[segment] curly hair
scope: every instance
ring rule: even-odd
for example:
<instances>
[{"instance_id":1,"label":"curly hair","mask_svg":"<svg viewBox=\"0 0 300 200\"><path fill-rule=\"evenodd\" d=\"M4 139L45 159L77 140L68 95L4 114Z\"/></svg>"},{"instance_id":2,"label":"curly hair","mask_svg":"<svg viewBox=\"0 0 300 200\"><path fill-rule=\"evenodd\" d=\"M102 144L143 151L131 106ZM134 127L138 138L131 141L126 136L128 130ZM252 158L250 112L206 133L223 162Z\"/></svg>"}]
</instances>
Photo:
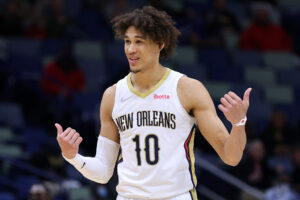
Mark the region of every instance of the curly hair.
<instances>
[{"instance_id":1,"label":"curly hair","mask_svg":"<svg viewBox=\"0 0 300 200\"><path fill-rule=\"evenodd\" d=\"M177 45L178 37L180 35L180 31L175 27L175 23L168 14L164 11L160 11L155 8L151 6L145 6L141 9L136 9L129 13L123 14L115 17L111 20L113 31L114 29L116 38L123 38L127 30L130 26L134 26L137 29L144 35L149 38L160 46L160 45L164 44L164 48L160 51L160 58L167 59L170 55L175 49Z\"/></svg>"}]
</instances>

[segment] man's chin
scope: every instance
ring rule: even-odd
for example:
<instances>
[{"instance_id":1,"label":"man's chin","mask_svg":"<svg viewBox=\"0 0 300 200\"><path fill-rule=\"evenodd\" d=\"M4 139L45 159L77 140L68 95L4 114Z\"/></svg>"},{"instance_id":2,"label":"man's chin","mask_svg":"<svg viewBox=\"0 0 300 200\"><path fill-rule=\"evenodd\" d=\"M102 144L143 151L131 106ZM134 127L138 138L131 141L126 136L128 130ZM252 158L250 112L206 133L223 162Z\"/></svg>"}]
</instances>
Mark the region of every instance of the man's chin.
<instances>
[{"instance_id":1,"label":"man's chin","mask_svg":"<svg viewBox=\"0 0 300 200\"><path fill-rule=\"evenodd\" d=\"M130 65L130 72L135 74L140 72L142 70L140 69L133 69Z\"/></svg>"}]
</instances>

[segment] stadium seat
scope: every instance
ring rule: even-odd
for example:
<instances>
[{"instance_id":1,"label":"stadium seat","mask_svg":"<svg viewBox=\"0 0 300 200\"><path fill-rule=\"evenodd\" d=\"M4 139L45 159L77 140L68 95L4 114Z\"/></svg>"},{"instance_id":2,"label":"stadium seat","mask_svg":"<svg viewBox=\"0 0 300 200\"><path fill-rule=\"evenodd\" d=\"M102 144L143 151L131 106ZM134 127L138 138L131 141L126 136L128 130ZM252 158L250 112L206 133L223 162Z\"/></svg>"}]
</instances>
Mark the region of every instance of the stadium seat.
<instances>
[{"instance_id":1,"label":"stadium seat","mask_svg":"<svg viewBox=\"0 0 300 200\"><path fill-rule=\"evenodd\" d=\"M233 63L234 65L239 67L239 66L243 67L254 66L261 66L262 64L262 57L260 53L253 51L240 51L238 50L233 53Z\"/></svg>"},{"instance_id":2,"label":"stadium seat","mask_svg":"<svg viewBox=\"0 0 300 200\"><path fill-rule=\"evenodd\" d=\"M65 44L67 44L68 43L61 40L53 39L46 39L48 40L44 40L41 45L41 54L44 56L52 56L57 55L57 54L62 46Z\"/></svg>"},{"instance_id":3,"label":"stadium seat","mask_svg":"<svg viewBox=\"0 0 300 200\"><path fill-rule=\"evenodd\" d=\"M103 19L99 12L93 11L83 11L85 12L80 12L78 16L77 17L78 23L83 33L83 39L90 40L96 40L101 39L99 40L106 41L110 37L108 29L103 23L104 20L105 22L105 19Z\"/></svg>"},{"instance_id":4,"label":"stadium seat","mask_svg":"<svg viewBox=\"0 0 300 200\"><path fill-rule=\"evenodd\" d=\"M86 83L88 92L94 92L99 91L101 90L101 86L104 84L107 79L107 73L106 75L107 68L105 64L101 61L97 60L80 60L79 63L80 68L85 72L86 79Z\"/></svg>"},{"instance_id":5,"label":"stadium seat","mask_svg":"<svg viewBox=\"0 0 300 200\"><path fill-rule=\"evenodd\" d=\"M210 80L223 81L233 82L238 83L243 82L244 78L243 73L243 69L235 67L232 67L228 65L227 66L215 67L217 66L212 66L208 68L208 76Z\"/></svg>"},{"instance_id":6,"label":"stadium seat","mask_svg":"<svg viewBox=\"0 0 300 200\"><path fill-rule=\"evenodd\" d=\"M92 194L91 190L87 187L80 187L82 188L70 189L68 192L68 194L69 200L85 200L92 199Z\"/></svg>"},{"instance_id":7,"label":"stadium seat","mask_svg":"<svg viewBox=\"0 0 300 200\"><path fill-rule=\"evenodd\" d=\"M25 127L22 131L22 136L24 136L27 142L26 143L26 151L31 154L40 152L43 150L41 150L44 144L49 143L47 144L51 144L49 136L47 134L43 128L31 127Z\"/></svg>"},{"instance_id":8,"label":"stadium seat","mask_svg":"<svg viewBox=\"0 0 300 200\"><path fill-rule=\"evenodd\" d=\"M251 105L247 113L248 117L254 120L255 121L261 121L262 123L266 123L269 119L271 115L272 111L272 105L264 101L258 101L258 100L252 103L250 101Z\"/></svg>"},{"instance_id":9,"label":"stadium seat","mask_svg":"<svg viewBox=\"0 0 300 200\"><path fill-rule=\"evenodd\" d=\"M64 2L64 6L65 12L68 17L73 18L79 15L80 12L82 8L81 5L82 5L81 0L65 0Z\"/></svg>"},{"instance_id":10,"label":"stadium seat","mask_svg":"<svg viewBox=\"0 0 300 200\"><path fill-rule=\"evenodd\" d=\"M228 51L232 51L236 50L238 46L239 36L238 34L229 32L227 32L223 34L223 37L225 42L225 46Z\"/></svg>"},{"instance_id":11,"label":"stadium seat","mask_svg":"<svg viewBox=\"0 0 300 200\"><path fill-rule=\"evenodd\" d=\"M232 91L236 93L239 97L243 98L244 92L245 92L247 88L252 88L252 90L250 96L250 101L255 103L257 101L263 101L264 99L264 90L259 86L255 84L247 83L242 84L240 83L232 83L230 87Z\"/></svg>"},{"instance_id":12,"label":"stadium seat","mask_svg":"<svg viewBox=\"0 0 300 200\"><path fill-rule=\"evenodd\" d=\"M0 114L1 112L0 119L0 124L14 128L21 128L24 124L24 119L23 114L21 108L18 104L12 103L6 103L2 102L1 104L0 102Z\"/></svg>"},{"instance_id":13,"label":"stadium seat","mask_svg":"<svg viewBox=\"0 0 300 200\"><path fill-rule=\"evenodd\" d=\"M73 108L77 110L81 110L92 111L90 112L97 111L98 113L98 108L100 104L102 93L100 91L96 93L78 93L73 96L72 103Z\"/></svg>"},{"instance_id":14,"label":"stadium seat","mask_svg":"<svg viewBox=\"0 0 300 200\"><path fill-rule=\"evenodd\" d=\"M194 65L198 63L198 55L197 50L195 47L189 46L179 46L173 56L172 55L170 59L174 64L183 65Z\"/></svg>"},{"instance_id":15,"label":"stadium seat","mask_svg":"<svg viewBox=\"0 0 300 200\"><path fill-rule=\"evenodd\" d=\"M266 98L266 100L270 103L284 103L289 104L294 103L294 92L292 87L291 86L275 85L271 85L264 87Z\"/></svg>"},{"instance_id":16,"label":"stadium seat","mask_svg":"<svg viewBox=\"0 0 300 200\"><path fill-rule=\"evenodd\" d=\"M3 200L16 200L15 196L13 194L9 193L0 193L0 199Z\"/></svg>"},{"instance_id":17,"label":"stadium seat","mask_svg":"<svg viewBox=\"0 0 300 200\"><path fill-rule=\"evenodd\" d=\"M7 57L7 40L3 38L0 38L0 60L5 60Z\"/></svg>"},{"instance_id":18,"label":"stadium seat","mask_svg":"<svg viewBox=\"0 0 300 200\"><path fill-rule=\"evenodd\" d=\"M19 145L15 145L1 144L0 142L0 155L1 157L16 158L25 158L26 156L22 150L22 149Z\"/></svg>"},{"instance_id":19,"label":"stadium seat","mask_svg":"<svg viewBox=\"0 0 300 200\"><path fill-rule=\"evenodd\" d=\"M16 76L18 79L23 80L39 80L41 75L42 69L43 69L42 66L41 61L39 57L34 58L26 57L10 57L8 63L10 67L10 73Z\"/></svg>"},{"instance_id":20,"label":"stadium seat","mask_svg":"<svg viewBox=\"0 0 300 200\"><path fill-rule=\"evenodd\" d=\"M247 14L247 10L246 6L242 2L236 1L229 1L227 4L227 9L238 19L242 18L246 18L248 17Z\"/></svg>"},{"instance_id":21,"label":"stadium seat","mask_svg":"<svg viewBox=\"0 0 300 200\"><path fill-rule=\"evenodd\" d=\"M263 53L263 59L265 66L270 68L277 69L290 69L294 68L294 54L286 52L267 52Z\"/></svg>"},{"instance_id":22,"label":"stadium seat","mask_svg":"<svg viewBox=\"0 0 300 200\"><path fill-rule=\"evenodd\" d=\"M245 72L244 70L245 76L245 81L249 83L252 83L260 85L260 86L276 84L276 74L273 70L269 69L257 68L245 68Z\"/></svg>"},{"instance_id":23,"label":"stadium seat","mask_svg":"<svg viewBox=\"0 0 300 200\"><path fill-rule=\"evenodd\" d=\"M103 58L102 53L102 43L101 45L100 41L76 41L74 44L74 54L77 58L81 59L85 59L100 60Z\"/></svg>"},{"instance_id":24,"label":"stadium seat","mask_svg":"<svg viewBox=\"0 0 300 200\"><path fill-rule=\"evenodd\" d=\"M118 40L113 43L109 44L106 48L105 54L104 55L106 59L107 57L107 63L109 66L110 72L113 72L107 75L111 76L114 74L112 73L117 73L124 70L123 68L124 68L128 69L129 65L128 66L128 61L125 54L124 49L124 45L122 41Z\"/></svg>"},{"instance_id":25,"label":"stadium seat","mask_svg":"<svg viewBox=\"0 0 300 200\"><path fill-rule=\"evenodd\" d=\"M176 70L184 74L185 74L190 77L196 79L200 81L203 81L207 79L207 74L206 67L201 65L190 65L186 64L188 65L180 65L174 70Z\"/></svg>"},{"instance_id":26,"label":"stadium seat","mask_svg":"<svg viewBox=\"0 0 300 200\"><path fill-rule=\"evenodd\" d=\"M14 131L7 127L0 127L0 143L6 143L4 142L14 141L15 137L14 133L12 132Z\"/></svg>"},{"instance_id":27,"label":"stadium seat","mask_svg":"<svg viewBox=\"0 0 300 200\"><path fill-rule=\"evenodd\" d=\"M43 67L44 67L48 64L55 59L55 56L43 56L41 62Z\"/></svg>"},{"instance_id":28,"label":"stadium seat","mask_svg":"<svg viewBox=\"0 0 300 200\"><path fill-rule=\"evenodd\" d=\"M278 79L280 84L282 84L294 86L300 87L300 71L296 70L281 70L279 71L278 72Z\"/></svg>"},{"instance_id":29,"label":"stadium seat","mask_svg":"<svg viewBox=\"0 0 300 200\"><path fill-rule=\"evenodd\" d=\"M290 8L296 8L300 9L300 1L298 0L277 0L278 5L281 9Z\"/></svg>"},{"instance_id":30,"label":"stadium seat","mask_svg":"<svg viewBox=\"0 0 300 200\"><path fill-rule=\"evenodd\" d=\"M222 67L227 67L229 63L229 58L228 54L225 50L219 49L208 49L204 50L200 50L199 52L200 62L207 66L208 68L211 67L217 67L215 68Z\"/></svg>"},{"instance_id":31,"label":"stadium seat","mask_svg":"<svg viewBox=\"0 0 300 200\"><path fill-rule=\"evenodd\" d=\"M30 58L38 58L40 55L40 47L41 43L39 40L29 39L17 38L13 38L15 39L10 39L8 42L7 51L8 49L8 55L11 57L18 57L25 58L23 57Z\"/></svg>"},{"instance_id":32,"label":"stadium seat","mask_svg":"<svg viewBox=\"0 0 300 200\"><path fill-rule=\"evenodd\" d=\"M15 180L17 187L19 196L22 197L27 197L29 193L30 189L33 184L35 184L39 183L39 179L37 177L33 176L23 175L19 175Z\"/></svg>"},{"instance_id":33,"label":"stadium seat","mask_svg":"<svg viewBox=\"0 0 300 200\"><path fill-rule=\"evenodd\" d=\"M224 96L224 94L228 93L230 91L230 87L229 83L225 82L220 82L206 81L208 82L204 82L204 85L207 89L213 99L218 101L220 98Z\"/></svg>"},{"instance_id":34,"label":"stadium seat","mask_svg":"<svg viewBox=\"0 0 300 200\"><path fill-rule=\"evenodd\" d=\"M174 0L172 1L164 1L164 6L169 9L175 12L179 12L183 11L184 7L183 6L183 1L179 0Z\"/></svg>"}]
</instances>

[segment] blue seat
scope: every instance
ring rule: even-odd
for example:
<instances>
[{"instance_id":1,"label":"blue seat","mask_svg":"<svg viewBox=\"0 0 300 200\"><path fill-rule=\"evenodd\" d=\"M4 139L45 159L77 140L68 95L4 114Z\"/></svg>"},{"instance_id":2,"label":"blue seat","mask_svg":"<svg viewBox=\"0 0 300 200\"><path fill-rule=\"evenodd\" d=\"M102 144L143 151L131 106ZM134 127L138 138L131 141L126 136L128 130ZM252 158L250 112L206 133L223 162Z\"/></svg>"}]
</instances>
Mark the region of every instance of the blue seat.
<instances>
[{"instance_id":1,"label":"blue seat","mask_svg":"<svg viewBox=\"0 0 300 200\"><path fill-rule=\"evenodd\" d=\"M190 77L196 79L200 81L203 81L207 79L207 72L206 67L199 64L200 65L179 65L179 67L176 67L176 70L184 74L185 74Z\"/></svg>"},{"instance_id":2,"label":"blue seat","mask_svg":"<svg viewBox=\"0 0 300 200\"><path fill-rule=\"evenodd\" d=\"M107 46L106 51L106 55L104 56L108 58L107 59L109 65L113 65L124 66L124 65L128 66L128 61L125 54L124 50L124 46L123 42L119 41L117 41Z\"/></svg>"},{"instance_id":3,"label":"blue seat","mask_svg":"<svg viewBox=\"0 0 300 200\"><path fill-rule=\"evenodd\" d=\"M16 198L13 194L9 193L0 193L0 199L3 200L16 200Z\"/></svg>"},{"instance_id":4,"label":"blue seat","mask_svg":"<svg viewBox=\"0 0 300 200\"><path fill-rule=\"evenodd\" d=\"M81 3L82 5L81 0L65 0L64 3L65 13L69 18L73 18L79 15L80 12L82 8Z\"/></svg>"},{"instance_id":5,"label":"blue seat","mask_svg":"<svg viewBox=\"0 0 300 200\"><path fill-rule=\"evenodd\" d=\"M6 103L2 102L1 104L0 102L0 124L14 128L19 128L23 127L24 123L24 119L23 114L21 108L18 104L12 103Z\"/></svg>"},{"instance_id":6,"label":"blue seat","mask_svg":"<svg viewBox=\"0 0 300 200\"><path fill-rule=\"evenodd\" d=\"M229 58L227 53L225 50L217 49L209 49L205 50L200 50L199 52L200 62L202 63L208 67L227 67L229 63Z\"/></svg>"},{"instance_id":7,"label":"blue seat","mask_svg":"<svg viewBox=\"0 0 300 200\"><path fill-rule=\"evenodd\" d=\"M296 123L299 118L300 105L296 103L292 104L275 104L274 106L274 110L280 110L284 111L287 115L290 122L292 124Z\"/></svg>"},{"instance_id":8,"label":"blue seat","mask_svg":"<svg viewBox=\"0 0 300 200\"><path fill-rule=\"evenodd\" d=\"M107 40L110 36L109 31L108 33L107 27L103 27L105 26L101 23L101 17L99 13L98 12L90 11L84 11L79 14L77 18L80 26L85 34L85 39L90 39L94 40L96 39Z\"/></svg>"},{"instance_id":9,"label":"blue seat","mask_svg":"<svg viewBox=\"0 0 300 200\"><path fill-rule=\"evenodd\" d=\"M49 141L51 141L44 129L40 128L35 128L27 127L23 129L22 134L25 137L26 141L26 151L31 154L41 152L43 145L47 143L50 144Z\"/></svg>"},{"instance_id":10,"label":"blue seat","mask_svg":"<svg viewBox=\"0 0 300 200\"><path fill-rule=\"evenodd\" d=\"M36 57L34 58L39 57L40 53L40 42L39 40L27 39L16 38L8 41L8 45L7 47L9 56L16 57L31 57L29 58Z\"/></svg>"},{"instance_id":11,"label":"blue seat","mask_svg":"<svg viewBox=\"0 0 300 200\"><path fill-rule=\"evenodd\" d=\"M257 101L259 100L252 102L250 107L247 113L248 117L253 119L257 121L265 122L268 121L271 115L272 111L272 105L263 101Z\"/></svg>"},{"instance_id":12,"label":"blue seat","mask_svg":"<svg viewBox=\"0 0 300 200\"><path fill-rule=\"evenodd\" d=\"M80 67L82 68L85 73L86 77L86 81L87 89L89 92L99 91L100 90L100 86L104 84L105 83L107 79L107 75L106 71L107 71L105 63L103 61L95 60L80 60L79 63Z\"/></svg>"},{"instance_id":13,"label":"blue seat","mask_svg":"<svg viewBox=\"0 0 300 200\"><path fill-rule=\"evenodd\" d=\"M253 66L260 66L263 64L262 61L262 57L260 53L259 52L251 51L235 51L233 54L233 64L236 66L246 67Z\"/></svg>"},{"instance_id":14,"label":"blue seat","mask_svg":"<svg viewBox=\"0 0 300 200\"><path fill-rule=\"evenodd\" d=\"M98 93L79 93L74 95L72 99L72 105L75 110L90 112L98 112L102 94L103 93L99 91Z\"/></svg>"},{"instance_id":15,"label":"blue seat","mask_svg":"<svg viewBox=\"0 0 300 200\"><path fill-rule=\"evenodd\" d=\"M11 74L15 75L18 79L25 80L31 79L32 80L39 80L42 70L42 65L40 60L39 57L35 58L21 57L11 57L9 61L8 60L8 65L10 66L9 70L10 74Z\"/></svg>"},{"instance_id":16,"label":"blue seat","mask_svg":"<svg viewBox=\"0 0 300 200\"><path fill-rule=\"evenodd\" d=\"M240 98L243 98L244 92L245 92L247 88L251 87L252 89L250 96L250 101L251 105L253 101L254 104L257 101L263 101L264 99L264 91L260 86L252 84L250 84L233 83L230 87L232 91L236 93Z\"/></svg>"},{"instance_id":17,"label":"blue seat","mask_svg":"<svg viewBox=\"0 0 300 200\"><path fill-rule=\"evenodd\" d=\"M57 54L62 46L68 43L61 40L53 39L47 39L49 40L44 40L41 45L41 54L44 55L57 55Z\"/></svg>"},{"instance_id":18,"label":"blue seat","mask_svg":"<svg viewBox=\"0 0 300 200\"><path fill-rule=\"evenodd\" d=\"M278 72L278 75L279 83L284 84L295 86L300 86L300 71L292 70L282 70Z\"/></svg>"},{"instance_id":19,"label":"blue seat","mask_svg":"<svg viewBox=\"0 0 300 200\"><path fill-rule=\"evenodd\" d=\"M40 180L36 177L32 176L27 176L19 175L15 180L16 183L19 196L25 197L23 196L28 196L30 189L33 184L37 184L39 181Z\"/></svg>"},{"instance_id":20,"label":"blue seat","mask_svg":"<svg viewBox=\"0 0 300 200\"><path fill-rule=\"evenodd\" d=\"M234 68L228 65L226 66L217 66L219 67L213 66L209 68L208 67L208 71L209 79L214 80L222 81L235 82L239 83L243 81L243 73L241 68Z\"/></svg>"}]
</instances>

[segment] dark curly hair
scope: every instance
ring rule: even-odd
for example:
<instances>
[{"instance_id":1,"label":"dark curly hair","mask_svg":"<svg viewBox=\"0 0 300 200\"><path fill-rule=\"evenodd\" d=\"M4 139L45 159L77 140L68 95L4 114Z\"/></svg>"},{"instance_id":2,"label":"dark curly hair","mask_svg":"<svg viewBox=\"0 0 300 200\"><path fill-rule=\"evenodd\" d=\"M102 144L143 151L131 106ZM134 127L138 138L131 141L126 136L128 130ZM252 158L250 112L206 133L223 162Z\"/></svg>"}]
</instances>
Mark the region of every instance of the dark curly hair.
<instances>
[{"instance_id":1,"label":"dark curly hair","mask_svg":"<svg viewBox=\"0 0 300 200\"><path fill-rule=\"evenodd\" d=\"M168 14L164 11L160 11L155 8L151 6L145 6L141 9L136 9L129 13L123 14L115 17L111 20L113 31L114 29L116 38L123 38L128 27L133 26L140 31L144 35L149 38L156 43L160 45L164 44L164 48L160 51L160 58L167 59L174 50L177 45L178 36L180 35L180 31L175 27L175 23Z\"/></svg>"}]
</instances>

